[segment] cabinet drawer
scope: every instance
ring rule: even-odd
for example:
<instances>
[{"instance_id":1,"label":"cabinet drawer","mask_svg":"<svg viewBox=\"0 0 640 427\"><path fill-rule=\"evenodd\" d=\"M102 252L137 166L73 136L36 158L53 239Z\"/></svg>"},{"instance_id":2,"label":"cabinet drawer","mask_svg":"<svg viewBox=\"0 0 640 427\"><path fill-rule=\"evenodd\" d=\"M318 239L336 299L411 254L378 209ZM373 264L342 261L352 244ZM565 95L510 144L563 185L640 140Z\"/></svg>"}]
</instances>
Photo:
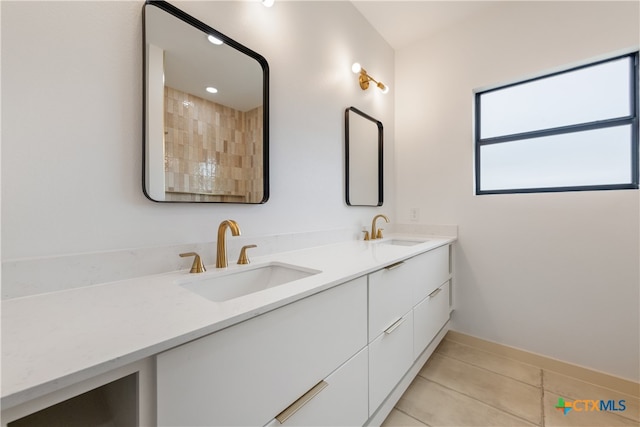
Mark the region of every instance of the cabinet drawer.
<instances>
[{"instance_id":1,"label":"cabinet drawer","mask_svg":"<svg viewBox=\"0 0 640 427\"><path fill-rule=\"evenodd\" d=\"M161 354L157 356L157 411L159 425L219 425L232 426L263 425L364 347L367 342L366 278L362 277L270 312Z\"/></svg>"},{"instance_id":2,"label":"cabinet drawer","mask_svg":"<svg viewBox=\"0 0 640 427\"><path fill-rule=\"evenodd\" d=\"M413 258L369 274L369 342L374 339L394 322L410 310L415 304L412 293L416 283L422 276L420 262Z\"/></svg>"},{"instance_id":3,"label":"cabinet drawer","mask_svg":"<svg viewBox=\"0 0 640 427\"><path fill-rule=\"evenodd\" d=\"M400 323L396 323L369 344L369 410L371 416L413 364L413 312L409 311L405 316L401 318Z\"/></svg>"},{"instance_id":4,"label":"cabinet drawer","mask_svg":"<svg viewBox=\"0 0 640 427\"><path fill-rule=\"evenodd\" d=\"M413 259L420 262L421 270L421 275L414 289L414 305L421 301L450 278L451 274L450 269L450 245L446 245L435 249L414 258Z\"/></svg>"},{"instance_id":5,"label":"cabinet drawer","mask_svg":"<svg viewBox=\"0 0 640 427\"><path fill-rule=\"evenodd\" d=\"M280 420L275 418L268 426L275 427L282 425L287 426L359 426L364 424L368 418L368 349L364 348L324 380L323 387L316 395L288 418L284 419L285 413L281 414Z\"/></svg>"},{"instance_id":6,"label":"cabinet drawer","mask_svg":"<svg viewBox=\"0 0 640 427\"><path fill-rule=\"evenodd\" d=\"M450 313L449 306L449 295L450 289L448 281L435 290L414 308L414 359L418 358L431 341L437 334L447 321Z\"/></svg>"}]
</instances>

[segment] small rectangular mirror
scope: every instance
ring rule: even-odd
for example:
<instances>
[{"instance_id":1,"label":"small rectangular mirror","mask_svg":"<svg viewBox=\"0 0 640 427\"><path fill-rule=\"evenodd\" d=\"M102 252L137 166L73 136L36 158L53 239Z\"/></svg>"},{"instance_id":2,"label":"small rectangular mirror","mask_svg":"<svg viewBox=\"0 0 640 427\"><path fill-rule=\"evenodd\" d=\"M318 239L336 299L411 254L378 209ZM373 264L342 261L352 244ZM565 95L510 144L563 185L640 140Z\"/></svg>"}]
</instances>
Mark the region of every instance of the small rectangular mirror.
<instances>
[{"instance_id":1,"label":"small rectangular mirror","mask_svg":"<svg viewBox=\"0 0 640 427\"><path fill-rule=\"evenodd\" d=\"M269 197L268 141L268 63L262 56L217 31L164 1L147 0L144 7L145 125L143 191L150 200L161 202L265 203Z\"/></svg>"},{"instance_id":2,"label":"small rectangular mirror","mask_svg":"<svg viewBox=\"0 0 640 427\"><path fill-rule=\"evenodd\" d=\"M383 206L383 126L381 122L353 107L349 107L345 111L346 195L346 203L350 206Z\"/></svg>"}]
</instances>

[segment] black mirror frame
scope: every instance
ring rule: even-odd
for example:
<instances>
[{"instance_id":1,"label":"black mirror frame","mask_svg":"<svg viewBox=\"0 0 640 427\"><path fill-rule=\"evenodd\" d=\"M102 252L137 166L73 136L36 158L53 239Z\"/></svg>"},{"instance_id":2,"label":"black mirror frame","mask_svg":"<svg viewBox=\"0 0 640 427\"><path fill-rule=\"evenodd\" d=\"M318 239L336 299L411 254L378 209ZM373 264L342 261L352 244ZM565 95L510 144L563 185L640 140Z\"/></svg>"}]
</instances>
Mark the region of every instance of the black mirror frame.
<instances>
[{"instance_id":1,"label":"black mirror frame","mask_svg":"<svg viewBox=\"0 0 640 427\"><path fill-rule=\"evenodd\" d=\"M383 175L383 123L352 106L345 109L345 193L345 198L347 206L383 206L383 182L384 184ZM364 118L373 122L378 127L378 202L374 205L355 205L351 203L349 196L349 115L350 112L357 114Z\"/></svg>"},{"instance_id":2,"label":"black mirror frame","mask_svg":"<svg viewBox=\"0 0 640 427\"><path fill-rule=\"evenodd\" d=\"M214 203L237 204L265 204L269 198L269 113L269 65L263 56L232 39L163 0L146 0L143 7L142 20L142 35L143 47L142 51L143 95L142 99L143 109L143 115L142 144L143 148L142 157L142 189L145 196L150 200L157 203ZM147 118L146 103L147 92L146 71L146 38L145 9L147 5L155 6L207 34L213 35L238 51L255 59L261 65L263 72L263 195L262 201L255 203L233 202L184 201L160 201L152 199L147 192L146 171L146 122Z\"/></svg>"}]
</instances>

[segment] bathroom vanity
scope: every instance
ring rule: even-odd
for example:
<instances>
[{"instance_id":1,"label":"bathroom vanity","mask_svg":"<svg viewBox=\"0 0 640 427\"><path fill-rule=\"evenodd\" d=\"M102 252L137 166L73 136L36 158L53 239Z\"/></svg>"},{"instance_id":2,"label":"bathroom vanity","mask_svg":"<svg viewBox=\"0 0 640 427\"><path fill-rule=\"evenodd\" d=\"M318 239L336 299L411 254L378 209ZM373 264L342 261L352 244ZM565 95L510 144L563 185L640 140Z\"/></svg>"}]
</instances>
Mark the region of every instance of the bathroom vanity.
<instances>
[{"instance_id":1,"label":"bathroom vanity","mask_svg":"<svg viewBox=\"0 0 640 427\"><path fill-rule=\"evenodd\" d=\"M380 425L445 334L452 308L452 238L394 236L380 240L353 241L258 257L249 265L234 265L196 275L183 271L4 301L2 308L2 426L46 425ZM245 288L240 295L202 291L201 286L228 283ZM271 284L265 289L239 278L267 273L258 281Z\"/></svg>"}]
</instances>

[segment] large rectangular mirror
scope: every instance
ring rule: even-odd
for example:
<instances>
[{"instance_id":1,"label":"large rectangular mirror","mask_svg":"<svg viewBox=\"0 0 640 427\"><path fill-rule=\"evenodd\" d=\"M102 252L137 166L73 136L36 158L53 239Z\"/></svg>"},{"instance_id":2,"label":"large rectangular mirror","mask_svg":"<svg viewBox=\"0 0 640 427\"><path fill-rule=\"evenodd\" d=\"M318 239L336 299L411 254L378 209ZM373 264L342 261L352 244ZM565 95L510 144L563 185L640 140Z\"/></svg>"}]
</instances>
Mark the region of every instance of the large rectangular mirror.
<instances>
[{"instance_id":1,"label":"large rectangular mirror","mask_svg":"<svg viewBox=\"0 0 640 427\"><path fill-rule=\"evenodd\" d=\"M346 192L346 204L352 206L383 206L383 126L381 122L353 107L349 107L345 111Z\"/></svg>"},{"instance_id":2,"label":"large rectangular mirror","mask_svg":"<svg viewBox=\"0 0 640 427\"><path fill-rule=\"evenodd\" d=\"M263 57L164 1L147 0L144 7L144 24L145 122L143 191L150 200L161 202L265 203L269 197L268 166L268 63Z\"/></svg>"}]
</instances>

